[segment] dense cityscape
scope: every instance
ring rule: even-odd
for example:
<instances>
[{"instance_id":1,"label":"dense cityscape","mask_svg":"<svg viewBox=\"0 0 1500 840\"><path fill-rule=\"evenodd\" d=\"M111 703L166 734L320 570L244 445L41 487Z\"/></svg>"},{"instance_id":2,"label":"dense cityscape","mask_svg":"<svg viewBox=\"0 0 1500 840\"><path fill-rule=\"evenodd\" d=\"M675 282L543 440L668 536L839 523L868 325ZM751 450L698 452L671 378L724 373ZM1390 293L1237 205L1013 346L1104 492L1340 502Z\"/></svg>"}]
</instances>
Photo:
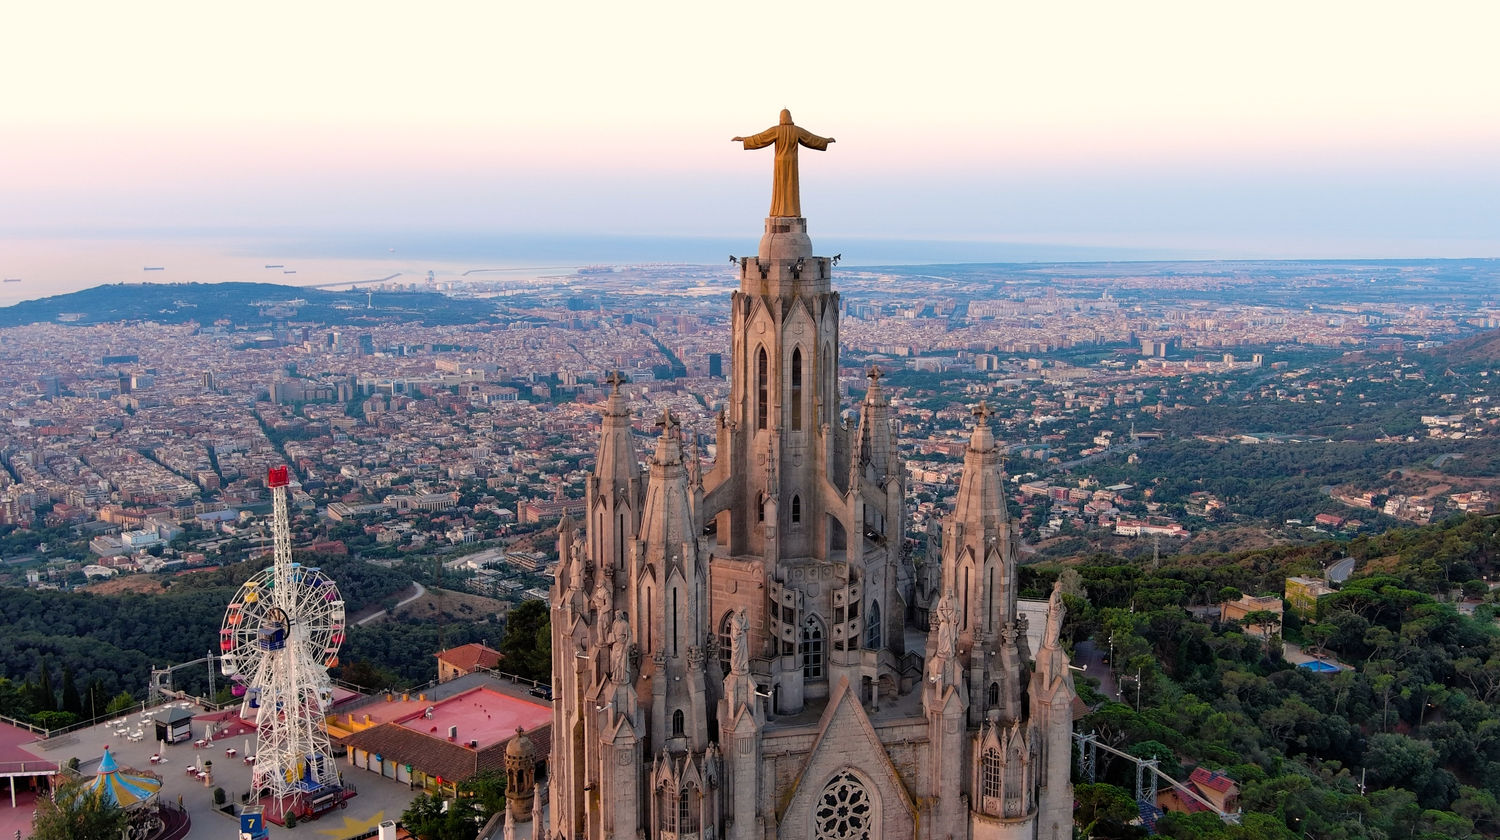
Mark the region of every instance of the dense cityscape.
<instances>
[{"instance_id":1,"label":"dense cityscape","mask_svg":"<svg viewBox=\"0 0 1500 840\"><path fill-rule=\"evenodd\" d=\"M713 456L712 425L730 389L721 272L706 267L606 267L504 290L429 281L473 308L475 323L435 326L350 311L341 325L300 321L296 295L260 302L252 323L36 324L2 330L5 429L0 432L0 522L7 528L4 579L13 585L76 586L91 578L236 561L266 542L264 471L281 463L293 468L299 544L385 560L432 551L471 553L476 546L502 546L462 565L488 594L515 594L513 577L545 567L530 556L553 551L543 527L579 508L606 376L621 370L639 435L669 409ZM954 493L970 410L982 400L993 409L1029 519L1027 538L1042 544L1059 533L1190 538L1237 523L1285 538L1288 520L1312 529L1353 531L1387 517L1420 524L1449 511L1489 510L1495 488L1467 453L1500 423L1489 369L1460 374L1443 351L1498 322L1493 263L1299 267L1245 265L1084 266L850 270L840 277L844 304L842 389L858 397L875 369L885 378L908 467L913 540ZM1209 486L1153 500L1150 486L1180 477L1148 473L1156 450L1183 443L1321 447L1334 441L1422 453L1431 469L1391 482L1329 471L1322 483L1342 490L1315 502L1273 509L1247 490L1231 500ZM1270 281L1296 292L1296 307L1239 303L1237 290ZM1442 303L1412 305L1435 276L1456 275ZM1324 289L1346 303L1320 304L1302 289Z\"/></svg>"}]
</instances>

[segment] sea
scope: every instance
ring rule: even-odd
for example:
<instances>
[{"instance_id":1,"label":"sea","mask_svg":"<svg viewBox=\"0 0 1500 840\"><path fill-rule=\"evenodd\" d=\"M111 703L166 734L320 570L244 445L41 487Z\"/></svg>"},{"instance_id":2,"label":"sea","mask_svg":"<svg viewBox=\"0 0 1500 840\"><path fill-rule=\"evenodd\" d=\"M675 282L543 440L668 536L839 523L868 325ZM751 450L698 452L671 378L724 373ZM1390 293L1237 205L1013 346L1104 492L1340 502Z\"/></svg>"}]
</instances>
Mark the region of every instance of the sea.
<instances>
[{"instance_id":1,"label":"sea","mask_svg":"<svg viewBox=\"0 0 1500 840\"><path fill-rule=\"evenodd\" d=\"M463 232L149 231L0 236L0 307L106 284L256 282L323 288L348 288L376 282L422 283L431 278L440 284L475 279L541 283L595 265L683 264L704 265L726 263L730 254L755 254L759 235L670 237ZM915 264L1181 258L1188 255L1026 243L930 241L814 234L818 254L842 253L847 265L911 265Z\"/></svg>"}]
</instances>

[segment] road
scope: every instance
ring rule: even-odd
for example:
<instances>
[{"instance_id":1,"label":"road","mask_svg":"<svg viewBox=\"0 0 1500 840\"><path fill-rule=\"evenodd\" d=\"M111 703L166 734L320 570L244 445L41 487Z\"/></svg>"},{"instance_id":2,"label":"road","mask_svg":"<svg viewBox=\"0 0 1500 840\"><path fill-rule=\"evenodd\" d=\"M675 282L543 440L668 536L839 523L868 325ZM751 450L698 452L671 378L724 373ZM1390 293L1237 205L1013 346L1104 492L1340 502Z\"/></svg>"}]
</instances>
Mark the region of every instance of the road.
<instances>
[{"instance_id":1,"label":"road","mask_svg":"<svg viewBox=\"0 0 1500 840\"><path fill-rule=\"evenodd\" d=\"M1327 572L1327 577L1330 582L1337 583L1342 583L1348 578L1354 569L1355 561L1355 557L1346 557L1329 568Z\"/></svg>"},{"instance_id":2,"label":"road","mask_svg":"<svg viewBox=\"0 0 1500 840\"><path fill-rule=\"evenodd\" d=\"M398 602L395 606L396 610L407 604L412 602L426 594L425 588L419 583L413 581L413 585L416 589L416 593L409 597ZM383 617L387 614L388 610L381 610L377 612L357 621L356 624L361 626L377 619Z\"/></svg>"},{"instance_id":3,"label":"road","mask_svg":"<svg viewBox=\"0 0 1500 840\"><path fill-rule=\"evenodd\" d=\"M1111 700L1123 701L1119 684L1110 666L1104 663L1105 653L1094 645L1093 640L1085 640L1078 643L1075 648L1074 664L1085 668L1084 672L1078 675L1075 679L1087 676L1096 678L1100 681L1099 691Z\"/></svg>"},{"instance_id":4,"label":"road","mask_svg":"<svg viewBox=\"0 0 1500 840\"><path fill-rule=\"evenodd\" d=\"M1066 462L1047 466L1037 472L1039 476L1044 476L1059 472L1063 472L1082 465L1118 454L1139 449L1144 441L1137 440L1129 443L1111 447L1103 451Z\"/></svg>"}]
</instances>

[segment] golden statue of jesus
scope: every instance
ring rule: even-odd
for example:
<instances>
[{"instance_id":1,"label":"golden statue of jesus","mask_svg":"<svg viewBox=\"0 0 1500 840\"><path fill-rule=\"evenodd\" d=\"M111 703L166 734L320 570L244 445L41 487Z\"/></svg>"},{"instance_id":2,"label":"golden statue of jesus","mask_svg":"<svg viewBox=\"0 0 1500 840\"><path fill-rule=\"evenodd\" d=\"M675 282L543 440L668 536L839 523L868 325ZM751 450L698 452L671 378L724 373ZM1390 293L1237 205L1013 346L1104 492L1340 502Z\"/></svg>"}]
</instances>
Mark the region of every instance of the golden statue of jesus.
<instances>
[{"instance_id":1,"label":"golden statue of jesus","mask_svg":"<svg viewBox=\"0 0 1500 840\"><path fill-rule=\"evenodd\" d=\"M782 109L779 124L749 137L733 137L732 142L742 142L746 150L758 149L775 144L772 202L769 215L773 217L800 217L798 145L822 152L836 139L817 136L793 123L789 110Z\"/></svg>"}]
</instances>

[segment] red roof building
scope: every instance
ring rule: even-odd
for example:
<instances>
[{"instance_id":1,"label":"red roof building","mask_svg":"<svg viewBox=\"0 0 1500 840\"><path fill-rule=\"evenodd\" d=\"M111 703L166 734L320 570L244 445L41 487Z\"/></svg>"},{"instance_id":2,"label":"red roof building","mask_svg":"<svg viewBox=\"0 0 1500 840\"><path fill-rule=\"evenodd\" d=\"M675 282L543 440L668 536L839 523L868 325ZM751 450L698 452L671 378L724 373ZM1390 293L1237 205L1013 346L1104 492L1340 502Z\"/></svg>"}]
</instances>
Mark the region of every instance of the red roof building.
<instances>
[{"instance_id":1,"label":"red roof building","mask_svg":"<svg viewBox=\"0 0 1500 840\"><path fill-rule=\"evenodd\" d=\"M445 682L471 673L480 668L495 670L503 659L503 654L480 643L471 643L439 652L435 655L438 661L438 682Z\"/></svg>"}]
</instances>

